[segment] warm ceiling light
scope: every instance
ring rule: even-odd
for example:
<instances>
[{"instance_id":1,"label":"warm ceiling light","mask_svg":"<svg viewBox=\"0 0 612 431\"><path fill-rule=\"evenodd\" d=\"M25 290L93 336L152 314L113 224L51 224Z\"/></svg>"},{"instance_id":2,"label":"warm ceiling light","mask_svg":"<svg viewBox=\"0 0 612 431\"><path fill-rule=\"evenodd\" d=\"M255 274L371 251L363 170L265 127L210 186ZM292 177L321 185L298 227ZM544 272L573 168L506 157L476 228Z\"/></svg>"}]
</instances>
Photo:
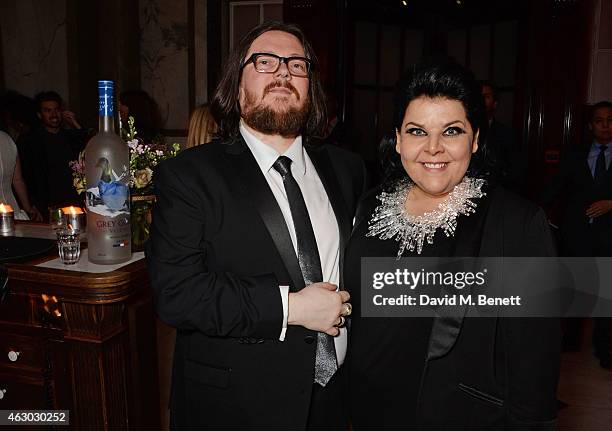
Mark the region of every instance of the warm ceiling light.
<instances>
[{"instance_id":1,"label":"warm ceiling light","mask_svg":"<svg viewBox=\"0 0 612 431\"><path fill-rule=\"evenodd\" d=\"M402 4L405 6L407 6L407 1L406 0L402 0Z\"/></svg>"}]
</instances>

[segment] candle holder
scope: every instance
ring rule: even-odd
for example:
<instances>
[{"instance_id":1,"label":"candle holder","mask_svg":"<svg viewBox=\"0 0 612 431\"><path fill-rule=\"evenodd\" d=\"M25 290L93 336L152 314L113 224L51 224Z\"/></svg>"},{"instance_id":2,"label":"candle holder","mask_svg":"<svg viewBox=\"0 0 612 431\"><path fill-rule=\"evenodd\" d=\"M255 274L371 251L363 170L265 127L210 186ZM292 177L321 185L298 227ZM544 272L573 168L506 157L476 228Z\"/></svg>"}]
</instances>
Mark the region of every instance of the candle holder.
<instances>
[{"instance_id":1,"label":"candle holder","mask_svg":"<svg viewBox=\"0 0 612 431\"><path fill-rule=\"evenodd\" d=\"M85 214L80 207L69 206L69 207L62 208L62 210L65 222L64 223L65 227L70 228L76 231L82 232L85 230L86 222Z\"/></svg>"},{"instance_id":2,"label":"candle holder","mask_svg":"<svg viewBox=\"0 0 612 431\"><path fill-rule=\"evenodd\" d=\"M7 204L0 204L0 235L5 236L10 236L14 234L14 212L11 206Z\"/></svg>"}]
</instances>

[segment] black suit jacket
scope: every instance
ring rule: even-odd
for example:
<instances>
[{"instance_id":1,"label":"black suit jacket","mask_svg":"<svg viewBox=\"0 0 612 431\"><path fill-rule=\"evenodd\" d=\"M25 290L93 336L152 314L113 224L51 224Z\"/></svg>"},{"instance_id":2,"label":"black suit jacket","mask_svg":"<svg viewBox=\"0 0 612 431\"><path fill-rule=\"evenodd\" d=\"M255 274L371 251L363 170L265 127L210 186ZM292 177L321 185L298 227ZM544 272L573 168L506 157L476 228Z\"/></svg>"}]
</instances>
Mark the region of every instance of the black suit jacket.
<instances>
[{"instance_id":1,"label":"black suit jacket","mask_svg":"<svg viewBox=\"0 0 612 431\"><path fill-rule=\"evenodd\" d=\"M524 430L551 431L555 429L557 408L556 391L560 365L561 327L559 318L477 318L443 317L434 319L427 356L427 365L419 401L419 430L444 430L453 428L471 430ZM548 257L557 255L544 211L509 191L499 188L491 192L491 202L485 226L479 255L483 257ZM440 413L440 406L445 406L444 413ZM561 298L551 297L555 301Z\"/></svg>"},{"instance_id":2,"label":"black suit jacket","mask_svg":"<svg viewBox=\"0 0 612 431\"><path fill-rule=\"evenodd\" d=\"M316 332L290 325L284 342L278 341L282 325L282 305L278 285L289 285L291 290L298 290L305 285L282 213L255 159L242 138L238 137L226 142L209 144L186 151L160 165L154 174L158 201L154 209L151 236L147 246L148 266L158 314L162 320L178 328L174 360L171 399L171 429L176 430L302 430L306 425L313 380ZM344 246L349 235L357 202L366 187L364 165L357 156L334 147L304 145L326 190L338 222L342 261Z\"/></svg>"},{"instance_id":3,"label":"black suit jacket","mask_svg":"<svg viewBox=\"0 0 612 431\"><path fill-rule=\"evenodd\" d=\"M593 256L609 254L612 250L612 212L596 218L589 225L589 219L586 215L586 209L595 201L612 199L612 169L608 168L603 186L597 187L595 183L587 161L590 145L569 152L561 162L558 173L543 193L543 204L550 204L559 198L563 205L563 215L561 223L562 254L572 256Z\"/></svg>"}]
</instances>

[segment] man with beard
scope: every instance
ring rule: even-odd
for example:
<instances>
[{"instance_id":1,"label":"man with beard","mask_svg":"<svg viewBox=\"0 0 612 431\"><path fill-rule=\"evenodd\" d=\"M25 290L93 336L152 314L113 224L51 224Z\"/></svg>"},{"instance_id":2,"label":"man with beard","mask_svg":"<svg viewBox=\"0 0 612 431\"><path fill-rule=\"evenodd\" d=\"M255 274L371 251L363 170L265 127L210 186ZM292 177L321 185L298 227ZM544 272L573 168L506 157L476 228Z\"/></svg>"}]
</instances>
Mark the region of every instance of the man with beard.
<instances>
[{"instance_id":1,"label":"man with beard","mask_svg":"<svg viewBox=\"0 0 612 431\"><path fill-rule=\"evenodd\" d=\"M147 252L150 277L159 318L177 328L171 399L171 430L346 430L343 388L343 366L347 334L343 324L350 313L349 294L339 289L345 242L349 236L357 202L366 187L364 164L358 157L336 147L317 144L315 138L327 125L324 101L315 54L299 27L270 21L248 32L229 58L211 105L223 139L188 150L160 165L155 173L157 200Z\"/></svg>"},{"instance_id":2,"label":"man with beard","mask_svg":"<svg viewBox=\"0 0 612 431\"><path fill-rule=\"evenodd\" d=\"M63 109L61 96L53 91L47 91L36 94L35 99L41 125L22 137L17 142L24 178L30 192L34 206L40 210L44 218L48 217L48 207L56 206L73 205L81 200L75 190L73 183L72 171L68 163L78 158L78 154L84 148L87 133L77 121L73 112Z\"/></svg>"}]
</instances>

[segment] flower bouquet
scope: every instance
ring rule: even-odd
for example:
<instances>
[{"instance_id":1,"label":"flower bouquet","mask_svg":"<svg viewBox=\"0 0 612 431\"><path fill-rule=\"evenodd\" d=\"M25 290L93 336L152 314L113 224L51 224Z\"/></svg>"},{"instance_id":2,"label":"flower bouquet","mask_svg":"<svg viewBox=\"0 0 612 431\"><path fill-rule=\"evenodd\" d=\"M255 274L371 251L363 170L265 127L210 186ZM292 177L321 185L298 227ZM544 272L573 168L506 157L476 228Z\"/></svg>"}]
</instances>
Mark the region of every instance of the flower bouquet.
<instances>
[{"instance_id":1,"label":"flower bouquet","mask_svg":"<svg viewBox=\"0 0 612 431\"><path fill-rule=\"evenodd\" d=\"M153 168L162 161L177 155L180 150L179 144L174 143L169 146L162 143L148 143L137 137L137 133L134 123L134 118L130 116L128 120L128 128L121 135L126 141L130 152L129 163L130 177L129 182L131 202L131 213L132 251L143 251L145 241L149 238L151 219L151 209L155 200L153 178ZM84 160L84 152L80 152L78 160L69 162L73 176L73 184L78 194L86 191L86 182Z\"/></svg>"}]
</instances>

